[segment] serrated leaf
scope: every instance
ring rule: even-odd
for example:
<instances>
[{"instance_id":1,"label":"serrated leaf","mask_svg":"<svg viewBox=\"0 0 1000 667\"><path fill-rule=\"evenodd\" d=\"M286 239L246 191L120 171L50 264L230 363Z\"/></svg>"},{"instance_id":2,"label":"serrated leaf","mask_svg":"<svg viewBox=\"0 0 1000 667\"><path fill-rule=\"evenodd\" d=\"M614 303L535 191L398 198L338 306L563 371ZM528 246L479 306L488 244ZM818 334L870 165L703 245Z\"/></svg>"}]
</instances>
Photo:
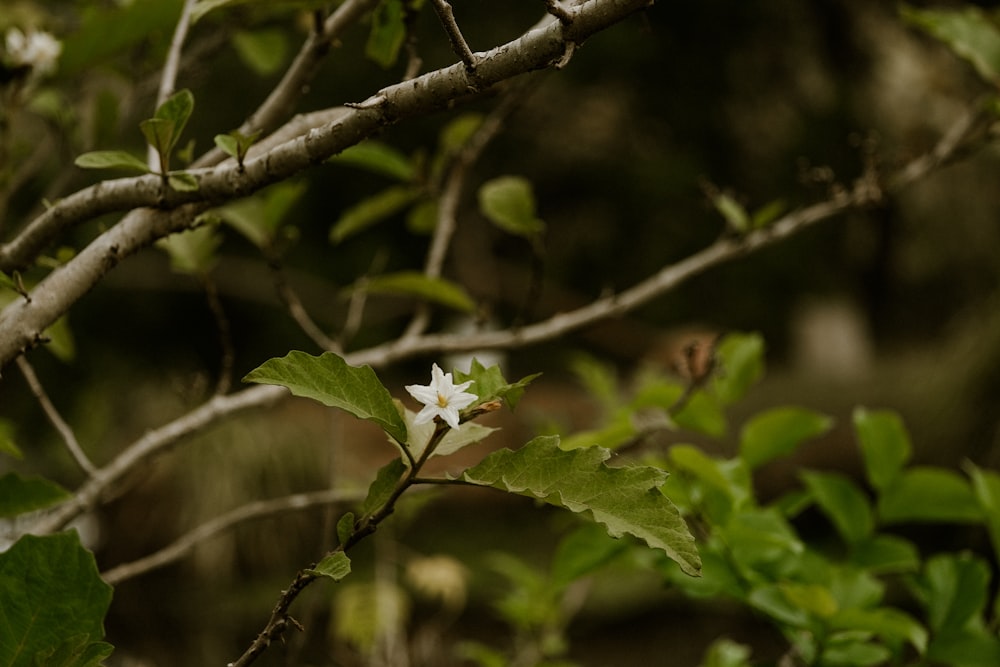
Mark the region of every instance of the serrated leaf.
<instances>
[{"instance_id":1,"label":"serrated leaf","mask_svg":"<svg viewBox=\"0 0 1000 667\"><path fill-rule=\"evenodd\" d=\"M348 556L342 551L336 551L325 557L313 568L306 570L307 573L317 576L326 577L333 580L334 582L338 582L345 578L351 571L351 562Z\"/></svg>"},{"instance_id":2,"label":"serrated leaf","mask_svg":"<svg viewBox=\"0 0 1000 667\"><path fill-rule=\"evenodd\" d=\"M970 63L981 77L993 84L1000 82L1000 29L992 18L978 7L968 6L957 9L919 9L903 5L900 10L902 19L923 30L945 44L956 54Z\"/></svg>"},{"instance_id":3,"label":"serrated leaf","mask_svg":"<svg viewBox=\"0 0 1000 667\"><path fill-rule=\"evenodd\" d=\"M74 161L75 165L81 168L92 169L124 169L148 174L150 170L146 162L124 151L109 150L107 151L94 151L81 154Z\"/></svg>"},{"instance_id":4,"label":"serrated leaf","mask_svg":"<svg viewBox=\"0 0 1000 667\"><path fill-rule=\"evenodd\" d=\"M873 488L881 490L890 484L899 474L905 464L910 458L912 449L908 433L899 415L894 412L885 410L870 410L860 407L853 411L853 423L863 458L867 477Z\"/></svg>"},{"instance_id":5,"label":"serrated leaf","mask_svg":"<svg viewBox=\"0 0 1000 667\"><path fill-rule=\"evenodd\" d=\"M407 183L413 181L415 177L414 166L408 157L394 148L383 143L373 140L367 140L348 148L328 160L329 162L343 164L357 167Z\"/></svg>"},{"instance_id":6,"label":"serrated leaf","mask_svg":"<svg viewBox=\"0 0 1000 667\"><path fill-rule=\"evenodd\" d=\"M879 517L885 523L922 522L949 522L964 523L977 522L983 519L982 509L976 499L969 482L951 470L927 466L909 468L896 477L890 485L883 489L877 504Z\"/></svg>"},{"instance_id":7,"label":"serrated leaf","mask_svg":"<svg viewBox=\"0 0 1000 667\"><path fill-rule=\"evenodd\" d=\"M232 36L232 44L241 60L259 76L265 76L278 72L285 60L287 52L287 39L284 33L278 30L265 30L252 31L238 30Z\"/></svg>"},{"instance_id":8,"label":"serrated leaf","mask_svg":"<svg viewBox=\"0 0 1000 667\"><path fill-rule=\"evenodd\" d=\"M16 473L11 472L0 477L0 517L7 518L52 506L71 497L70 493L57 484L45 478L34 476L23 477Z\"/></svg>"},{"instance_id":9,"label":"serrated leaf","mask_svg":"<svg viewBox=\"0 0 1000 667\"><path fill-rule=\"evenodd\" d=\"M331 228L329 238L332 243L338 243L400 212L413 203L420 197L421 193L419 189L411 186L393 186L361 201L344 211L340 217Z\"/></svg>"},{"instance_id":10,"label":"serrated leaf","mask_svg":"<svg viewBox=\"0 0 1000 667\"><path fill-rule=\"evenodd\" d=\"M763 337L757 333L731 333L724 336L716 345L715 352L718 368L712 380L715 394L723 404L730 404L744 397L748 390L764 375L764 353L765 349Z\"/></svg>"},{"instance_id":11,"label":"serrated leaf","mask_svg":"<svg viewBox=\"0 0 1000 667\"><path fill-rule=\"evenodd\" d=\"M744 427L741 434L740 454L750 468L754 469L776 458L790 454L806 441L826 433L832 427L832 421L829 417L808 409L793 407L780 407L763 412L753 417Z\"/></svg>"},{"instance_id":12,"label":"serrated leaf","mask_svg":"<svg viewBox=\"0 0 1000 667\"><path fill-rule=\"evenodd\" d=\"M567 451L560 449L558 436L542 436L531 441L516 451L505 449L494 453L460 476L468 483L491 487L527 496L589 516L604 526L613 538L628 534L643 540L652 548L661 549L689 575L699 575L700 560L694 540L676 508L659 490L666 478L665 471L643 466L612 468L605 464L612 452L597 447Z\"/></svg>"},{"instance_id":13,"label":"serrated leaf","mask_svg":"<svg viewBox=\"0 0 1000 667\"><path fill-rule=\"evenodd\" d=\"M405 14L402 0L382 0L373 13L371 30L366 45L366 56L384 68L390 67L396 62L399 51L405 41L406 29L404 20Z\"/></svg>"},{"instance_id":14,"label":"serrated leaf","mask_svg":"<svg viewBox=\"0 0 1000 667\"><path fill-rule=\"evenodd\" d=\"M3 612L0 617L0 664L13 666L43 664L45 656L67 656L70 648L63 644L71 637L81 650L75 653L84 660L65 664L90 665L97 655L105 655L107 645L100 642L103 636L103 620L111 600L112 590L99 576L93 555L82 547L75 531L40 537L25 534L7 551L0 554L0 597L3 601ZM91 647L94 642L100 645L95 649Z\"/></svg>"},{"instance_id":15,"label":"serrated leaf","mask_svg":"<svg viewBox=\"0 0 1000 667\"><path fill-rule=\"evenodd\" d=\"M407 437L406 426L396 409L393 399L370 366L353 367L349 365L339 356L328 351L317 357L298 351L291 351L284 357L270 359L243 378L243 382L253 382L279 385L288 388L293 395L310 398L328 406L341 408L359 418L372 421L380 425L388 434L399 442L405 442Z\"/></svg>"},{"instance_id":16,"label":"serrated leaf","mask_svg":"<svg viewBox=\"0 0 1000 667\"><path fill-rule=\"evenodd\" d=\"M475 303L462 287L446 279L428 276L418 272L404 271L371 277L364 281L364 290L371 293L389 294L414 297L446 306L462 312L472 312L475 308Z\"/></svg>"},{"instance_id":17,"label":"serrated leaf","mask_svg":"<svg viewBox=\"0 0 1000 667\"><path fill-rule=\"evenodd\" d=\"M481 186L478 193L479 207L484 216L501 229L515 235L535 239L544 229L544 223L536 217L536 206L532 186L528 180L517 176L503 176L488 181Z\"/></svg>"},{"instance_id":18,"label":"serrated leaf","mask_svg":"<svg viewBox=\"0 0 1000 667\"><path fill-rule=\"evenodd\" d=\"M171 268L178 273L195 276L205 275L210 269L215 260L215 253L222 240L214 225L204 224L195 228L170 235L157 241L156 246L166 252L170 259Z\"/></svg>"},{"instance_id":19,"label":"serrated leaf","mask_svg":"<svg viewBox=\"0 0 1000 667\"><path fill-rule=\"evenodd\" d=\"M168 184L174 190L180 192L191 192L198 191L200 184L196 177L192 174L185 172L172 172L168 174Z\"/></svg>"},{"instance_id":20,"label":"serrated leaf","mask_svg":"<svg viewBox=\"0 0 1000 667\"><path fill-rule=\"evenodd\" d=\"M834 526L847 543L854 544L871 536L874 529L874 521L869 501L862 491L848 477L835 473L808 471L802 473L802 477L817 504L832 522Z\"/></svg>"}]
</instances>

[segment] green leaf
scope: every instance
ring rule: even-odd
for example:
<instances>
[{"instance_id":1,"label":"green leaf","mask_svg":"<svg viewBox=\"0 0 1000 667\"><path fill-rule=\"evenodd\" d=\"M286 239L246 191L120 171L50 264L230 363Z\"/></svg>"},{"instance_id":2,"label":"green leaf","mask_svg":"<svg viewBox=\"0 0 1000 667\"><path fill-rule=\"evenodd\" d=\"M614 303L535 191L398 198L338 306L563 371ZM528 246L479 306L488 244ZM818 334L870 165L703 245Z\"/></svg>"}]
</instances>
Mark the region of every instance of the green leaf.
<instances>
[{"instance_id":1,"label":"green leaf","mask_svg":"<svg viewBox=\"0 0 1000 667\"><path fill-rule=\"evenodd\" d=\"M398 483L407 470L407 465L401 458L395 458L380 469L370 487L361 508L362 516L366 517L385 505L391 498L396 489Z\"/></svg>"},{"instance_id":2,"label":"green leaf","mask_svg":"<svg viewBox=\"0 0 1000 667\"><path fill-rule=\"evenodd\" d=\"M407 183L412 182L415 178L415 169L410 159L399 151L383 143L373 140L367 140L346 149L339 154L329 158L328 162L343 164L357 167Z\"/></svg>"},{"instance_id":3,"label":"green leaf","mask_svg":"<svg viewBox=\"0 0 1000 667\"><path fill-rule=\"evenodd\" d=\"M980 620L988 599L990 576L989 566L980 558L967 553L959 554L943 554L932 557L926 562L924 573L913 584L920 599L927 610L930 626L937 633L959 632Z\"/></svg>"},{"instance_id":4,"label":"green leaf","mask_svg":"<svg viewBox=\"0 0 1000 667\"><path fill-rule=\"evenodd\" d=\"M721 530L721 534L727 542L733 556L741 566L758 569L775 566L786 567L793 562L799 562L806 549L786 519L777 510L748 507L733 513Z\"/></svg>"},{"instance_id":5,"label":"green leaf","mask_svg":"<svg viewBox=\"0 0 1000 667\"><path fill-rule=\"evenodd\" d=\"M173 94L158 107L153 118L165 120L171 123L173 131L171 137L171 142L167 145L168 150L172 150L183 131L194 109L194 98L190 90L182 89Z\"/></svg>"},{"instance_id":6,"label":"green leaf","mask_svg":"<svg viewBox=\"0 0 1000 667\"><path fill-rule=\"evenodd\" d=\"M859 630L873 633L892 645L908 641L918 652L923 653L927 648L928 633L922 625L908 614L892 608L881 607L874 609L865 609L853 608L841 610L830 619L831 627L840 630Z\"/></svg>"},{"instance_id":7,"label":"green leaf","mask_svg":"<svg viewBox=\"0 0 1000 667\"><path fill-rule=\"evenodd\" d=\"M984 470L968 461L964 467L970 477L975 496L982 510L988 532L993 546L994 558L1000 560L1000 474L994 471Z\"/></svg>"},{"instance_id":8,"label":"green leaf","mask_svg":"<svg viewBox=\"0 0 1000 667\"><path fill-rule=\"evenodd\" d=\"M750 647L724 637L714 640L707 651L699 667L751 667L750 659L752 652Z\"/></svg>"},{"instance_id":9,"label":"green leaf","mask_svg":"<svg viewBox=\"0 0 1000 667\"><path fill-rule=\"evenodd\" d=\"M886 523L917 522L977 522L983 519L982 510L967 480L949 470L931 467L913 467L900 474L882 493L878 500L877 508L881 520Z\"/></svg>"},{"instance_id":10,"label":"green leaf","mask_svg":"<svg viewBox=\"0 0 1000 667\"><path fill-rule=\"evenodd\" d=\"M729 195L724 193L719 193L712 198L713 204L718 212L722 215L729 227L733 230L739 233L744 233L749 230L751 222L750 217L745 208Z\"/></svg>"},{"instance_id":11,"label":"green leaf","mask_svg":"<svg viewBox=\"0 0 1000 667\"><path fill-rule=\"evenodd\" d=\"M945 665L959 667L995 667L1000 664L1000 639L983 631L968 630L935 636L927 650L927 657L936 665Z\"/></svg>"},{"instance_id":12,"label":"green leaf","mask_svg":"<svg viewBox=\"0 0 1000 667\"><path fill-rule=\"evenodd\" d=\"M717 438L724 436L728 426L725 414L719 402L712 396L703 391L696 391L680 411L673 416L673 421L680 427Z\"/></svg>"},{"instance_id":13,"label":"green leaf","mask_svg":"<svg viewBox=\"0 0 1000 667\"><path fill-rule=\"evenodd\" d=\"M14 437L15 429L14 423L8 419L0 418L0 453L5 454L17 459L23 459L23 454L16 444Z\"/></svg>"},{"instance_id":14,"label":"green leaf","mask_svg":"<svg viewBox=\"0 0 1000 667\"><path fill-rule=\"evenodd\" d=\"M956 54L970 63L981 77L993 84L1000 82L1000 30L994 20L982 10L972 5L953 10L949 9L919 9L903 5L900 10L903 19L944 43Z\"/></svg>"},{"instance_id":15,"label":"green leaf","mask_svg":"<svg viewBox=\"0 0 1000 667\"><path fill-rule=\"evenodd\" d=\"M713 377L713 388L716 395L723 404L730 404L744 397L751 386L758 382L764 373L764 339L759 333L731 333L724 336L716 346L715 353L719 370Z\"/></svg>"},{"instance_id":16,"label":"green leaf","mask_svg":"<svg viewBox=\"0 0 1000 667\"><path fill-rule=\"evenodd\" d=\"M747 603L752 607L776 620L781 624L797 628L808 628L813 621L808 612L789 599L780 585L768 583L755 588L747 597Z\"/></svg>"},{"instance_id":17,"label":"green leaf","mask_svg":"<svg viewBox=\"0 0 1000 667\"><path fill-rule=\"evenodd\" d=\"M473 422L466 422L458 429L450 429L443 437L433 452L431 456L446 456L456 452L465 447L483 440L498 429L484 426ZM434 421L420 424L413 423L417 413L404 409L404 418L406 423L408 435L406 446L414 459L420 459L427 447L436 429Z\"/></svg>"},{"instance_id":18,"label":"green leaf","mask_svg":"<svg viewBox=\"0 0 1000 667\"><path fill-rule=\"evenodd\" d=\"M35 476L23 477L11 471L0 478L0 517L9 518L28 512L46 508L70 498L71 494L60 486L55 483L43 478Z\"/></svg>"},{"instance_id":19,"label":"green leaf","mask_svg":"<svg viewBox=\"0 0 1000 667\"><path fill-rule=\"evenodd\" d=\"M78 156L74 162L76 166L88 169L123 169L149 174L150 170L146 162L124 151L110 150L106 151L96 151L84 153Z\"/></svg>"},{"instance_id":20,"label":"green leaf","mask_svg":"<svg viewBox=\"0 0 1000 667\"><path fill-rule=\"evenodd\" d=\"M587 522L561 540L553 557L552 568L552 579L556 586L562 588L600 568L628 549L628 544L620 540L613 539L598 525Z\"/></svg>"},{"instance_id":21,"label":"green leaf","mask_svg":"<svg viewBox=\"0 0 1000 667\"><path fill-rule=\"evenodd\" d=\"M319 562L315 568L305 570L309 574L330 578L335 582L338 582L345 578L351 571L351 562L348 556L342 551L337 551L328 555Z\"/></svg>"},{"instance_id":22,"label":"green leaf","mask_svg":"<svg viewBox=\"0 0 1000 667\"><path fill-rule=\"evenodd\" d=\"M259 248L266 248L273 245L277 237L277 232L295 203L300 199L306 188L306 184L286 181L274 185L251 197L228 204L214 210L224 221Z\"/></svg>"},{"instance_id":23,"label":"green leaf","mask_svg":"<svg viewBox=\"0 0 1000 667\"><path fill-rule=\"evenodd\" d=\"M477 359L473 358L468 373L455 368L453 375L456 383L461 383L470 380L474 382L472 388L479 397L479 401L475 405L499 399L505 402L510 409L514 409L522 396L528 384L540 376L540 373L528 375L513 383L508 383L503 376L499 366L495 365L484 367Z\"/></svg>"},{"instance_id":24,"label":"green leaf","mask_svg":"<svg viewBox=\"0 0 1000 667\"><path fill-rule=\"evenodd\" d=\"M339 544L342 546L349 540L353 533L355 524L355 516L353 512L346 512L337 522L336 528Z\"/></svg>"},{"instance_id":25,"label":"green leaf","mask_svg":"<svg viewBox=\"0 0 1000 667\"><path fill-rule=\"evenodd\" d=\"M870 538L854 543L850 554L851 562L857 566L869 570L875 574L882 574L912 572L918 570L921 562L919 552L911 542L900 537L889 535L876 535Z\"/></svg>"},{"instance_id":26,"label":"green leaf","mask_svg":"<svg viewBox=\"0 0 1000 667\"><path fill-rule=\"evenodd\" d=\"M277 72L285 61L288 45L286 36L283 32L273 29L266 29L253 31L238 30L232 36L232 44L241 60L245 64L259 76L266 76Z\"/></svg>"},{"instance_id":27,"label":"green leaf","mask_svg":"<svg viewBox=\"0 0 1000 667\"><path fill-rule=\"evenodd\" d=\"M811 471L802 473L802 477L817 504L832 522L844 540L851 545L872 536L874 528L874 521L869 501L862 491L849 479L841 474Z\"/></svg>"},{"instance_id":28,"label":"green leaf","mask_svg":"<svg viewBox=\"0 0 1000 667\"><path fill-rule=\"evenodd\" d=\"M235 158L238 162L242 162L250 147L257 141L261 134L261 130L257 130L249 135L245 135L237 130L233 130L227 134L219 134L214 137L214 142L217 147L231 157Z\"/></svg>"},{"instance_id":29,"label":"green leaf","mask_svg":"<svg viewBox=\"0 0 1000 667\"><path fill-rule=\"evenodd\" d=\"M52 354L61 361L68 363L74 359L76 350L74 337L70 328L69 323L68 316L64 315L58 319L45 330L45 336L48 340L45 346Z\"/></svg>"},{"instance_id":30,"label":"green leaf","mask_svg":"<svg viewBox=\"0 0 1000 667\"><path fill-rule=\"evenodd\" d=\"M829 417L808 409L793 407L781 407L762 412L751 419L744 427L741 434L740 454L750 468L754 469L776 458L791 454L805 441L819 436L827 432L832 426L832 421Z\"/></svg>"},{"instance_id":31,"label":"green leaf","mask_svg":"<svg viewBox=\"0 0 1000 667\"><path fill-rule=\"evenodd\" d=\"M406 218L406 227L411 233L424 235L432 233L437 227L439 208L436 200L432 199L426 199L416 203L408 212Z\"/></svg>"},{"instance_id":32,"label":"green leaf","mask_svg":"<svg viewBox=\"0 0 1000 667\"><path fill-rule=\"evenodd\" d=\"M191 18L192 22L196 22L209 12L229 5L246 4L254 0L198 0L193 7L191 14Z\"/></svg>"},{"instance_id":33,"label":"green leaf","mask_svg":"<svg viewBox=\"0 0 1000 667\"><path fill-rule=\"evenodd\" d=\"M284 357L270 359L243 378L243 382L251 382L273 384L287 387L293 395L311 398L325 405L343 409L359 418L373 421L381 426L388 434L399 442L406 442L406 426L396 409L391 396L369 366L355 367L349 365L340 357L330 352L315 357L300 351L291 351Z\"/></svg>"},{"instance_id":34,"label":"green leaf","mask_svg":"<svg viewBox=\"0 0 1000 667\"><path fill-rule=\"evenodd\" d=\"M449 122L442 130L439 137L440 150L445 153L452 154L460 150L482 125L486 115L480 113L472 112L461 114Z\"/></svg>"},{"instance_id":35,"label":"green leaf","mask_svg":"<svg viewBox=\"0 0 1000 667\"><path fill-rule=\"evenodd\" d=\"M901 418L894 412L885 410L871 411L859 406L853 413L853 423L863 457L867 478L874 489L881 490L896 478L911 455L912 448L908 434Z\"/></svg>"},{"instance_id":36,"label":"green leaf","mask_svg":"<svg viewBox=\"0 0 1000 667\"><path fill-rule=\"evenodd\" d=\"M752 229L764 228L779 218L787 209L787 205L784 200L778 199L767 203L753 212L750 222Z\"/></svg>"},{"instance_id":37,"label":"green leaf","mask_svg":"<svg viewBox=\"0 0 1000 667\"><path fill-rule=\"evenodd\" d=\"M0 664L12 666L46 664L45 657L58 656L65 659L62 664L90 665L98 655L106 655L107 644L99 643L103 636L103 620L111 600L112 590L99 576L93 555L81 546L75 531L41 537L24 535L6 553L0 553L0 597L3 601L3 611L0 617ZM73 646L65 646L66 639L71 639ZM74 653L77 659L68 660Z\"/></svg>"},{"instance_id":38,"label":"green leaf","mask_svg":"<svg viewBox=\"0 0 1000 667\"><path fill-rule=\"evenodd\" d=\"M222 240L214 224L203 224L195 228L170 235L157 241L156 245L167 253L170 259L171 268L176 272L184 275L199 276L207 274L216 259L216 251Z\"/></svg>"},{"instance_id":39,"label":"green leaf","mask_svg":"<svg viewBox=\"0 0 1000 667\"><path fill-rule=\"evenodd\" d=\"M389 294L414 297L446 306L462 312L471 312L475 310L475 303L462 287L443 278L431 277L419 272L404 271L371 277L363 281L363 289L370 293Z\"/></svg>"},{"instance_id":40,"label":"green leaf","mask_svg":"<svg viewBox=\"0 0 1000 667\"><path fill-rule=\"evenodd\" d=\"M329 234L329 238L332 243L339 243L398 213L415 202L420 197L421 192L419 188L408 186L393 186L361 201L344 211L332 227Z\"/></svg>"},{"instance_id":41,"label":"green leaf","mask_svg":"<svg viewBox=\"0 0 1000 667\"><path fill-rule=\"evenodd\" d=\"M140 128L148 144L155 149L160 158L161 170L167 170L169 163L169 155L176 141L176 122L170 119L154 117L140 122Z\"/></svg>"},{"instance_id":42,"label":"green leaf","mask_svg":"<svg viewBox=\"0 0 1000 667\"><path fill-rule=\"evenodd\" d=\"M536 217L536 206L531 183L522 177L514 176L503 176L488 181L481 186L477 195L481 213L494 224L508 233L528 238L536 238L544 229L544 223Z\"/></svg>"},{"instance_id":43,"label":"green leaf","mask_svg":"<svg viewBox=\"0 0 1000 667\"><path fill-rule=\"evenodd\" d=\"M93 642L85 635L76 635L64 641L58 646L50 650L48 649L36 655L35 664L42 664L46 667L98 667L113 651L113 646L103 642Z\"/></svg>"},{"instance_id":44,"label":"green leaf","mask_svg":"<svg viewBox=\"0 0 1000 667\"><path fill-rule=\"evenodd\" d=\"M174 190L180 192L191 192L198 191L200 184L197 178L192 174L185 172L172 172L168 174L168 184Z\"/></svg>"},{"instance_id":45,"label":"green leaf","mask_svg":"<svg viewBox=\"0 0 1000 667\"><path fill-rule=\"evenodd\" d=\"M659 490L666 478L666 473L655 468L642 466L614 468L605 465L611 451L598 447L568 451L560 450L558 436L545 436L534 439L516 451L505 449L491 454L478 465L464 472L461 478L470 483L537 498L550 504L588 515L605 526L612 538L630 534L642 540L652 548L661 549L689 575L698 575L700 568L700 560L694 540L676 508Z\"/></svg>"},{"instance_id":46,"label":"green leaf","mask_svg":"<svg viewBox=\"0 0 1000 667\"><path fill-rule=\"evenodd\" d=\"M406 34L404 5L402 0L382 0L374 11L372 19L372 26L366 46L366 56L384 68L390 67L396 62L399 51L404 42Z\"/></svg>"}]
</instances>

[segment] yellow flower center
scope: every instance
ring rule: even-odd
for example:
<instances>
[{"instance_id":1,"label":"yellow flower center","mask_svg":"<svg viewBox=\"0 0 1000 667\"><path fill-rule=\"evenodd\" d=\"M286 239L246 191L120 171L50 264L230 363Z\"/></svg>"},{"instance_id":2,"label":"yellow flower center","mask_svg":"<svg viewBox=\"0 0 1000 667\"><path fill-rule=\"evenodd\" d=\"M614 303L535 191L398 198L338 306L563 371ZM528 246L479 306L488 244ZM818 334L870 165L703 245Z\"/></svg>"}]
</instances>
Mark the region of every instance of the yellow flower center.
<instances>
[{"instance_id":1,"label":"yellow flower center","mask_svg":"<svg viewBox=\"0 0 1000 667\"><path fill-rule=\"evenodd\" d=\"M448 407L448 402L447 398L440 393L437 394L438 401L438 405L443 408Z\"/></svg>"}]
</instances>

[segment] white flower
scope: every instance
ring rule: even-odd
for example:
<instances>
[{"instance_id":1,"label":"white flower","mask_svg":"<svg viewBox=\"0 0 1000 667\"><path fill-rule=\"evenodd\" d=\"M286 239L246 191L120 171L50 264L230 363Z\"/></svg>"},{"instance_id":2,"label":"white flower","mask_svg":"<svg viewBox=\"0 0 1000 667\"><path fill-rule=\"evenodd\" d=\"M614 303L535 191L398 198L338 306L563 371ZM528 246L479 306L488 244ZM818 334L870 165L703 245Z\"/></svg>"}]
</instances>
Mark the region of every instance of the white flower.
<instances>
[{"instance_id":1,"label":"white flower","mask_svg":"<svg viewBox=\"0 0 1000 667\"><path fill-rule=\"evenodd\" d=\"M459 429L459 411L467 407L479 399L477 395L463 391L474 382L468 381L455 386L451 373L443 373L436 363L432 367L432 379L430 385L409 385L405 387L410 394L424 405L423 409L415 416L414 423L419 424L428 423L436 417L440 417L453 429Z\"/></svg>"},{"instance_id":2,"label":"white flower","mask_svg":"<svg viewBox=\"0 0 1000 667\"><path fill-rule=\"evenodd\" d=\"M29 31L26 36L19 28L10 28L7 32L5 38L6 52L11 62L17 66L29 66L37 73L42 75L54 72L62 47L61 43L50 34L46 32Z\"/></svg>"}]
</instances>

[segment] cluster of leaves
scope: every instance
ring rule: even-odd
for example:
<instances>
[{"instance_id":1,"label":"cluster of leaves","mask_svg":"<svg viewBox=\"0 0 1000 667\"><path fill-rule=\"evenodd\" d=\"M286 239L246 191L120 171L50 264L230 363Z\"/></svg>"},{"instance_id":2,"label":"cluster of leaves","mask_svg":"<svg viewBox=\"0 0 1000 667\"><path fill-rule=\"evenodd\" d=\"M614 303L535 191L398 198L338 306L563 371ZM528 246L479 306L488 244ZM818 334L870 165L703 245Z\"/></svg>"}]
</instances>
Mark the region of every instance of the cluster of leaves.
<instances>
[{"instance_id":1,"label":"cluster of leaves","mask_svg":"<svg viewBox=\"0 0 1000 667\"><path fill-rule=\"evenodd\" d=\"M661 488L687 518L697 536L703 566L701 578L689 578L671 563L661 567L668 582L692 598L736 601L774 625L788 639L791 664L834 666L932 663L974 667L997 664L1000 658L997 624L1000 602L990 581L1000 552L1000 526L997 521L1000 475L967 462L964 475L950 469L912 464L911 439L897 414L884 410L855 409L853 423L864 471L864 482L836 471L800 470L801 486L765 503L758 499L754 486L754 473L825 434L834 424L831 418L803 407L781 406L753 415L739 429L737 449L732 456L713 456L697 445L674 444L662 454L648 455L644 461L672 473ZM616 379L608 369L587 361L575 364L582 380L607 407L604 426L562 441L575 447L597 442L626 449L648 434L649 408L664 412L657 428L683 429L718 438L728 429L721 407L740 395L762 372L762 343L756 335L731 334L718 344L719 370L713 381L704 383L682 407L673 402L685 391L682 382L654 374L643 377L629 399L619 400ZM912 524L974 526L988 534L993 554L968 551L922 554L920 546L904 536ZM751 666L752 649L720 638L707 652L704 665L735 667ZM825 517L828 530L802 532L801 526L816 526L817 514Z\"/></svg>"}]
</instances>

